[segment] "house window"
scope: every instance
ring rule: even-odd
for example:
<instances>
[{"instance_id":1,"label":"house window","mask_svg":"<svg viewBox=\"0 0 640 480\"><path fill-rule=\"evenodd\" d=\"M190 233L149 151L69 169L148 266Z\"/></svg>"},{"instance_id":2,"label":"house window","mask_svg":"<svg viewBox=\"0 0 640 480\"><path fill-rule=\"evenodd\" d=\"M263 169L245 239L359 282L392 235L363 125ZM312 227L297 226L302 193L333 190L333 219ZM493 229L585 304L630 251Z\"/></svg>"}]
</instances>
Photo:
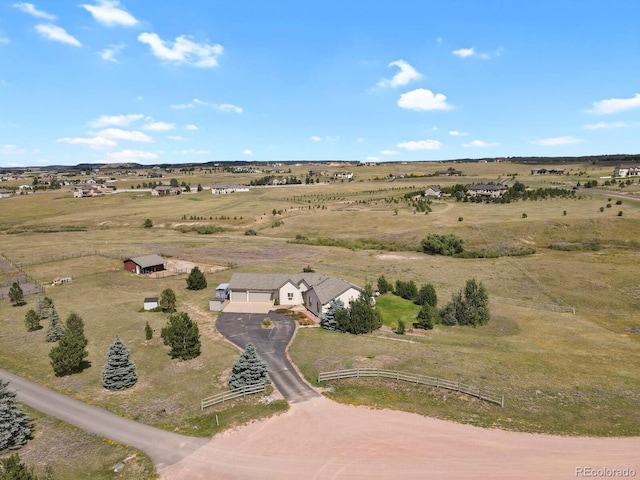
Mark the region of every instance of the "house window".
<instances>
[{"instance_id":1,"label":"house window","mask_svg":"<svg viewBox=\"0 0 640 480\"><path fill-rule=\"evenodd\" d=\"M287 294L288 300L293 300L294 294L293 292L288 292Z\"/></svg>"}]
</instances>

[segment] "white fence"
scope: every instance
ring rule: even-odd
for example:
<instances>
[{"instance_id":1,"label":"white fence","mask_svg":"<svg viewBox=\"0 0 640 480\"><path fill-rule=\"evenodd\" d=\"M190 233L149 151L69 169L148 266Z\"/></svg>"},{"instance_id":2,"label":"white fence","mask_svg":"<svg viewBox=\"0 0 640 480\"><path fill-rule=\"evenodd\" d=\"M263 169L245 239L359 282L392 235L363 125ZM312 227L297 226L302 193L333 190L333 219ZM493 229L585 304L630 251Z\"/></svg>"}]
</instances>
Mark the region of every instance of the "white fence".
<instances>
[{"instance_id":1,"label":"white fence","mask_svg":"<svg viewBox=\"0 0 640 480\"><path fill-rule=\"evenodd\" d=\"M367 377L384 378L407 381L408 382L456 391L499 405L504 408L504 395L500 395L487 388L469 385L464 383L416 374L409 374L397 371L369 368L359 368L357 369L349 369L326 372L319 373L318 382L324 382L330 380L349 378L360 378Z\"/></svg>"},{"instance_id":2,"label":"white fence","mask_svg":"<svg viewBox=\"0 0 640 480\"><path fill-rule=\"evenodd\" d=\"M237 390L225 391L213 396L201 400L201 411L208 407L230 400L248 395L265 392L265 384L258 384L245 387Z\"/></svg>"}]
</instances>

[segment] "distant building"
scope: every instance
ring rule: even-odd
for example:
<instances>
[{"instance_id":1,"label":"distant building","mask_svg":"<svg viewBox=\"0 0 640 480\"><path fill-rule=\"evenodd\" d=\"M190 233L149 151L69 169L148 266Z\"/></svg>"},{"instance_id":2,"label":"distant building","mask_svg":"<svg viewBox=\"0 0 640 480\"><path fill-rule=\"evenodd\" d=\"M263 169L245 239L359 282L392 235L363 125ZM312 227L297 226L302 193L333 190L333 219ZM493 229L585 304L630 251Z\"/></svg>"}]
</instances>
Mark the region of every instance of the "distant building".
<instances>
[{"instance_id":1,"label":"distant building","mask_svg":"<svg viewBox=\"0 0 640 480\"><path fill-rule=\"evenodd\" d=\"M435 197L440 198L442 194L441 189L437 186L430 186L426 188L425 192L425 196L430 197Z\"/></svg>"},{"instance_id":2,"label":"distant building","mask_svg":"<svg viewBox=\"0 0 640 480\"><path fill-rule=\"evenodd\" d=\"M539 168L541 169L532 169L531 172L532 175L543 175L547 174L556 175L562 175L566 172L565 171L564 169L552 168L548 169L544 168Z\"/></svg>"},{"instance_id":3,"label":"distant building","mask_svg":"<svg viewBox=\"0 0 640 480\"><path fill-rule=\"evenodd\" d=\"M13 196L15 192L13 190L7 189L0 189L0 198L7 198Z\"/></svg>"},{"instance_id":4,"label":"distant building","mask_svg":"<svg viewBox=\"0 0 640 480\"><path fill-rule=\"evenodd\" d=\"M212 194L216 195L229 194L239 192L248 192L250 187L243 185L215 185L211 187Z\"/></svg>"},{"instance_id":5,"label":"distant building","mask_svg":"<svg viewBox=\"0 0 640 480\"><path fill-rule=\"evenodd\" d=\"M124 260L124 269L133 273L140 274L146 274L166 270L166 266L167 264L165 259L156 254L151 254L138 257L132 257Z\"/></svg>"},{"instance_id":6,"label":"distant building","mask_svg":"<svg viewBox=\"0 0 640 480\"><path fill-rule=\"evenodd\" d=\"M143 309L147 311L152 310L158 307L159 307L159 298L157 297L148 297L144 299L143 305Z\"/></svg>"},{"instance_id":7,"label":"distant building","mask_svg":"<svg viewBox=\"0 0 640 480\"><path fill-rule=\"evenodd\" d=\"M467 191L467 195L473 197L481 197L498 198L502 196L507 192L508 188L502 185L477 185L472 187Z\"/></svg>"},{"instance_id":8,"label":"distant building","mask_svg":"<svg viewBox=\"0 0 640 480\"><path fill-rule=\"evenodd\" d=\"M160 196L177 195L181 194L182 190L178 187L162 186L156 186L151 192L153 196Z\"/></svg>"},{"instance_id":9,"label":"distant building","mask_svg":"<svg viewBox=\"0 0 640 480\"><path fill-rule=\"evenodd\" d=\"M462 171L453 169L447 169L449 170L445 170L436 172L438 176L460 176L464 173Z\"/></svg>"},{"instance_id":10,"label":"distant building","mask_svg":"<svg viewBox=\"0 0 640 480\"><path fill-rule=\"evenodd\" d=\"M615 167L614 172L612 176L618 178L633 177L640 176L640 166L619 165Z\"/></svg>"},{"instance_id":11,"label":"distant building","mask_svg":"<svg viewBox=\"0 0 640 480\"><path fill-rule=\"evenodd\" d=\"M92 197L104 195L105 186L96 184L94 181L88 181L90 182L76 184L73 188L73 192L74 198Z\"/></svg>"},{"instance_id":12,"label":"distant building","mask_svg":"<svg viewBox=\"0 0 640 480\"><path fill-rule=\"evenodd\" d=\"M333 175L334 178L345 179L353 179L354 175L352 172L348 172L344 171L346 172L335 172Z\"/></svg>"}]
</instances>

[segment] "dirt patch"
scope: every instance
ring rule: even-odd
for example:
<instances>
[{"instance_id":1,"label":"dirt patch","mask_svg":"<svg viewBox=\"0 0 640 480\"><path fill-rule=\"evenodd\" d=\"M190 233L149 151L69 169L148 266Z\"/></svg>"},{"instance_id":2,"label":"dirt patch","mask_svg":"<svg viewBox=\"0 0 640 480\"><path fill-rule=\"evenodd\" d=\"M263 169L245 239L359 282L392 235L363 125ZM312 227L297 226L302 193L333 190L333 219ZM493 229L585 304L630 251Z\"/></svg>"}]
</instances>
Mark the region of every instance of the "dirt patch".
<instances>
[{"instance_id":1,"label":"dirt patch","mask_svg":"<svg viewBox=\"0 0 640 480\"><path fill-rule=\"evenodd\" d=\"M381 260L416 260L420 259L420 257L414 256L408 256L396 254L378 254L380 255L376 255L376 259Z\"/></svg>"}]
</instances>

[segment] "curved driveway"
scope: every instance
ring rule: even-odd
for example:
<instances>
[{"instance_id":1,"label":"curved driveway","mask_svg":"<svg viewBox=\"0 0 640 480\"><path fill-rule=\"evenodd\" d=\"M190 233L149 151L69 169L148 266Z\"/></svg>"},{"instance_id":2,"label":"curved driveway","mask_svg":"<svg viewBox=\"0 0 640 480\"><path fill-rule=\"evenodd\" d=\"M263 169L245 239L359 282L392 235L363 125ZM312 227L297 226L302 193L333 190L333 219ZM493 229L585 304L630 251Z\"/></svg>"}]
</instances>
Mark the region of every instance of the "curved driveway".
<instances>
[{"instance_id":1,"label":"curved driveway","mask_svg":"<svg viewBox=\"0 0 640 480\"><path fill-rule=\"evenodd\" d=\"M260 355L267 364L270 377L274 384L289 403L301 402L321 396L305 382L300 377L288 359L286 351L295 331L295 323L290 317L271 312L267 315L273 323L273 328L267 329L262 327L261 322L265 318L265 314L227 313L220 313L216 323L216 327L220 333L240 348L245 349L248 343L253 343Z\"/></svg>"},{"instance_id":2,"label":"curved driveway","mask_svg":"<svg viewBox=\"0 0 640 480\"><path fill-rule=\"evenodd\" d=\"M0 369L0 378L10 382L8 389L16 392L19 401L47 415L60 419L85 431L99 436L109 438L122 444L131 446L146 453L152 459L158 471L181 460L209 442L210 438L200 438L188 437L169 432L120 417L105 410L91 406L67 396L36 384L23 378Z\"/></svg>"}]
</instances>

